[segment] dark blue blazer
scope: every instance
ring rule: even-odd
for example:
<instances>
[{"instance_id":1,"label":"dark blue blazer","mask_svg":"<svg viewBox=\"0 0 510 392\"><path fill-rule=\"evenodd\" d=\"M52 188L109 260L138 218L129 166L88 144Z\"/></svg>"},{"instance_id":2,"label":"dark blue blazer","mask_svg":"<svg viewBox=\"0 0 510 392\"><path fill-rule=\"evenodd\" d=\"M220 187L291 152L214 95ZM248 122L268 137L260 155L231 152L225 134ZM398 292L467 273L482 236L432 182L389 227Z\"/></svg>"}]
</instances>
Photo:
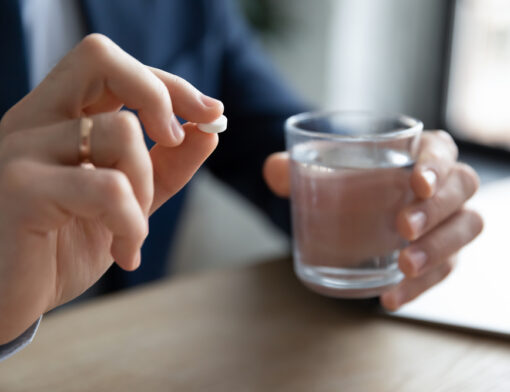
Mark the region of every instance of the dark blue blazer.
<instances>
[{"instance_id":1,"label":"dark blue blazer","mask_svg":"<svg viewBox=\"0 0 510 392\"><path fill-rule=\"evenodd\" d=\"M85 25L89 33L98 32L108 36L127 52L145 64L166 70L185 78L206 94L219 98L225 103L225 113L229 120L229 131L221 135L219 146L206 164L214 175L231 186L269 214L272 220L282 228L288 230L289 226L288 204L272 195L266 187L261 176L262 163L270 153L284 149L283 122L287 116L305 109L303 103L284 84L267 60L243 20L236 6L237 1L221 0L81 0ZM150 218L150 234L142 250L142 265L138 271L126 274L117 270L109 274L114 286L122 287L149 281L163 276L167 256L171 247L186 192L185 188ZM16 79L27 79L16 74L15 82L2 80L2 83L22 83ZM10 41L3 41L5 45L14 45ZM7 53L1 48L1 53Z\"/></svg>"}]
</instances>

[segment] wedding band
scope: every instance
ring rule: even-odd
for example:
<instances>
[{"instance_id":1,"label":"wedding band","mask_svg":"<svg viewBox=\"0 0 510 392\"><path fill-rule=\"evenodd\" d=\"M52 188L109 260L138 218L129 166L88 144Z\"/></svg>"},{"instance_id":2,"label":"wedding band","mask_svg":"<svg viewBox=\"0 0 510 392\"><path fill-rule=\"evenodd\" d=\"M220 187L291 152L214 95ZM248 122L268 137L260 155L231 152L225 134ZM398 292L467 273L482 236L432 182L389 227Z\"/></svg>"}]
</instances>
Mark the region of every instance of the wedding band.
<instances>
[{"instance_id":1,"label":"wedding band","mask_svg":"<svg viewBox=\"0 0 510 392\"><path fill-rule=\"evenodd\" d=\"M87 117L80 118L79 152L79 164L90 164L91 152L91 132L93 125L93 120Z\"/></svg>"}]
</instances>

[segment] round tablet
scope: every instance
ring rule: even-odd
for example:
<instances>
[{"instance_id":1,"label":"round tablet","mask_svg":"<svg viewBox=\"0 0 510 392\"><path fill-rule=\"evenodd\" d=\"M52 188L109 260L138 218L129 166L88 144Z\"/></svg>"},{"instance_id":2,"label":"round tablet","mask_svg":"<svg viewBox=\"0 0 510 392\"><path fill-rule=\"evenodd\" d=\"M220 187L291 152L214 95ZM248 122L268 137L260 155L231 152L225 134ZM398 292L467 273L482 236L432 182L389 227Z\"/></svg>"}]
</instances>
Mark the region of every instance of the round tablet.
<instances>
[{"instance_id":1,"label":"round tablet","mask_svg":"<svg viewBox=\"0 0 510 392\"><path fill-rule=\"evenodd\" d=\"M220 117L212 122L208 123L198 123L197 125L200 130L207 133L220 133L226 130L227 128L227 118L223 115L220 116Z\"/></svg>"}]
</instances>

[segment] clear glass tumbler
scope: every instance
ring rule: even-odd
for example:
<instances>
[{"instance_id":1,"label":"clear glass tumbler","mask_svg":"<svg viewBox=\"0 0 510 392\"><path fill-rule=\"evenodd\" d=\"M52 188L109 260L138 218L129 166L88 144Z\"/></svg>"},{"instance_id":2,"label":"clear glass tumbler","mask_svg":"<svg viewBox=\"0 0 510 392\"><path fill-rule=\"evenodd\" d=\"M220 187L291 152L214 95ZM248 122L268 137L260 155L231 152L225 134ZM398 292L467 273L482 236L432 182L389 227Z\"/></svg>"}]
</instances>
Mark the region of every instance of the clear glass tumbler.
<instances>
[{"instance_id":1,"label":"clear glass tumbler","mask_svg":"<svg viewBox=\"0 0 510 392\"><path fill-rule=\"evenodd\" d=\"M399 210L414 198L410 185L410 176L414 163L423 126L421 121L402 115L388 115L364 112L332 111L299 114L288 119L285 125L287 147L291 160L291 196L293 231L293 247L295 271L302 282L312 290L328 296L347 298L364 298L376 296L401 280L403 276L398 267L398 254L406 244L396 231L396 217Z\"/></svg>"}]
</instances>

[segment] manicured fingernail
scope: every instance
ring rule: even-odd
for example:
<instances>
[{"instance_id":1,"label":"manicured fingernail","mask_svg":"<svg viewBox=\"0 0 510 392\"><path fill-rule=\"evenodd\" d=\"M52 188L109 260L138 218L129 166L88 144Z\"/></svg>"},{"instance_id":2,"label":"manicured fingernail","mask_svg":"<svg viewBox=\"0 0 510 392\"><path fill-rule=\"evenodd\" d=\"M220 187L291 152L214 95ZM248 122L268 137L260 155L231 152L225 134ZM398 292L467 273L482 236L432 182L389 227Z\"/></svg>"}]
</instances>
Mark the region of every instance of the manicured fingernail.
<instances>
[{"instance_id":1,"label":"manicured fingernail","mask_svg":"<svg viewBox=\"0 0 510 392\"><path fill-rule=\"evenodd\" d=\"M435 172L429 169L428 169L421 172L422 177L423 177L429 186L433 189L435 188L437 181L437 176Z\"/></svg>"},{"instance_id":2,"label":"manicured fingernail","mask_svg":"<svg viewBox=\"0 0 510 392\"><path fill-rule=\"evenodd\" d=\"M201 94L200 98L203 104L207 107L212 107L216 106L220 104L222 105L222 102L218 100L208 96L204 94Z\"/></svg>"},{"instance_id":3,"label":"manicured fingernail","mask_svg":"<svg viewBox=\"0 0 510 392\"><path fill-rule=\"evenodd\" d=\"M183 129L182 126L178 120L175 115L172 115L170 123L172 132L175 138L178 142L182 141L182 139L184 139L185 134Z\"/></svg>"},{"instance_id":4,"label":"manicured fingernail","mask_svg":"<svg viewBox=\"0 0 510 392\"><path fill-rule=\"evenodd\" d=\"M414 276L418 274L425 264L427 260L427 256L426 253L421 250L411 248L411 249L407 250L406 255L408 258L412 266Z\"/></svg>"},{"instance_id":5,"label":"manicured fingernail","mask_svg":"<svg viewBox=\"0 0 510 392\"><path fill-rule=\"evenodd\" d=\"M408 221L412 231L412 239L413 239L417 238L419 234L420 234L424 227L426 222L426 214L421 211L417 211L412 213L408 216Z\"/></svg>"}]
</instances>

